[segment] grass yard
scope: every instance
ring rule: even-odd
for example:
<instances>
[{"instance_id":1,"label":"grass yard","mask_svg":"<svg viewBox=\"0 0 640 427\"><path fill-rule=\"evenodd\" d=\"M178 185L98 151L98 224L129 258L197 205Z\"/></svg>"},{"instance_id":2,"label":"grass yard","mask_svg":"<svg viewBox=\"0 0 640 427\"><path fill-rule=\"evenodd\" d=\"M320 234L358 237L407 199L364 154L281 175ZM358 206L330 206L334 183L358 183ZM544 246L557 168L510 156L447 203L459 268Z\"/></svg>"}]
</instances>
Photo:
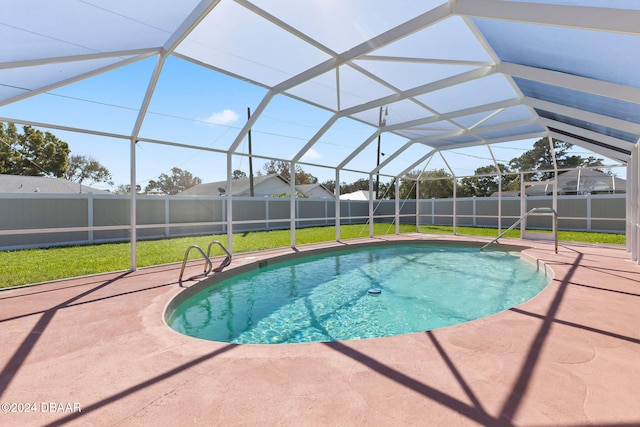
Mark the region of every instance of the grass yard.
<instances>
[{"instance_id":1,"label":"grass yard","mask_svg":"<svg viewBox=\"0 0 640 427\"><path fill-rule=\"evenodd\" d=\"M7 251L0 251L0 288L10 287L61 279L108 272L128 270L130 266L130 248L128 243L121 243ZM137 266L142 267L178 262L182 261L186 248L191 245L198 245L205 250L211 240L219 240L226 246L226 235L187 237L137 242ZM290 246L289 230L255 232L239 233L233 235L233 244L234 254ZM625 244L625 235L618 234L572 232L559 231L559 240L609 244ZM297 245L331 241L335 241L335 226L302 228L296 231ZM369 236L369 225L342 225L341 230L341 239L349 239ZM497 229L465 227L456 227L457 234L496 237ZM451 226L421 226L420 231L424 233L439 234L452 234L453 230ZM395 234L395 226L388 224L375 224L374 235ZM405 233L415 232L415 225L401 225L400 232ZM519 237L519 231L513 230L506 237ZM190 260L201 257L196 251L191 251ZM212 255L222 255L222 251L216 247Z\"/></svg>"}]
</instances>

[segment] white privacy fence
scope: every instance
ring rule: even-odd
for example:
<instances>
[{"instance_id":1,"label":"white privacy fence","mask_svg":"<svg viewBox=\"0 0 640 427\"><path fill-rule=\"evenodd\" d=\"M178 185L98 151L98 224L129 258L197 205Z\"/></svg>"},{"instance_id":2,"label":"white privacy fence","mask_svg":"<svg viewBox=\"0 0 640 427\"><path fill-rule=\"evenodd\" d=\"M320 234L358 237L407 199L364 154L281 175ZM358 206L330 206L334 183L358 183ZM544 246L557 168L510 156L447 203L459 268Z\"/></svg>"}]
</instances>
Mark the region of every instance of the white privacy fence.
<instances>
[{"instance_id":1,"label":"white privacy fence","mask_svg":"<svg viewBox=\"0 0 640 427\"><path fill-rule=\"evenodd\" d=\"M130 200L128 195L66 194L0 194L0 250L62 245L128 241L130 237ZM467 226L507 228L521 216L520 197L457 198L449 199L408 200L400 201L398 211L394 200L374 201L373 223L393 223L397 220L402 224ZM228 222L225 197L161 196L142 196L137 196L136 217L138 239L152 239L204 234L226 233ZM625 233L625 194L608 195L558 196L559 229ZM290 228L291 199L238 197L233 199L233 232ZM335 225L335 199L295 199L296 227ZM369 201L340 200L341 225L367 223L370 218ZM525 210L537 207L552 207L552 198L527 196ZM533 217L528 220L527 228L551 229L550 217Z\"/></svg>"}]
</instances>

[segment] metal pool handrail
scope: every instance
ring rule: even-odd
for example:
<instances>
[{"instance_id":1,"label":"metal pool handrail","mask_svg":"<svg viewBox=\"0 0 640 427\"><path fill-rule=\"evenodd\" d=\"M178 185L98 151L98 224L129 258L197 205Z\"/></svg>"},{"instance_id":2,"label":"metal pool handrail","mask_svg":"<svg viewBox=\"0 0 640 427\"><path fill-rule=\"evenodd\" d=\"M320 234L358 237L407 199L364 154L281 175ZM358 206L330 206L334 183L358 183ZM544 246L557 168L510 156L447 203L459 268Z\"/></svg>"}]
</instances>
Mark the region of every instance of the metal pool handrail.
<instances>
[{"instance_id":1,"label":"metal pool handrail","mask_svg":"<svg viewBox=\"0 0 640 427\"><path fill-rule=\"evenodd\" d=\"M231 264L232 256L230 252L225 248L223 244L218 241L210 241L206 254L198 245L192 245L187 248L183 261L179 277L179 282L182 283L182 278L188 259L189 252L193 249L198 250L205 260L205 268L203 273L192 276L186 280L189 280L201 277L206 277L211 271L220 272L226 267ZM219 266L214 269L210 257L211 247L216 243L226 254L225 258Z\"/></svg>"},{"instance_id":2,"label":"metal pool handrail","mask_svg":"<svg viewBox=\"0 0 640 427\"><path fill-rule=\"evenodd\" d=\"M179 282L181 282L185 267L188 260L188 256L191 250L195 249L199 251L205 260L205 269L203 273L189 277L187 280L189 280L200 277L205 277L211 272L213 267L210 259L199 246L195 245L191 245L186 250L181 269L179 277Z\"/></svg>"},{"instance_id":3,"label":"metal pool handrail","mask_svg":"<svg viewBox=\"0 0 640 427\"><path fill-rule=\"evenodd\" d=\"M558 254L558 239L557 235L558 221L558 217L557 213L553 208L545 207L537 207L532 209L523 215L511 226L491 241L480 248L481 251L493 243L498 241L498 239L504 236L508 232L513 229L518 225L531 214L536 213L543 212L552 213L554 218L553 231L552 229L555 246L555 253Z\"/></svg>"},{"instance_id":4,"label":"metal pool handrail","mask_svg":"<svg viewBox=\"0 0 640 427\"><path fill-rule=\"evenodd\" d=\"M219 272L223 270L223 268L224 268L231 264L232 257L231 253L227 250L223 244L218 241L213 240L215 241L210 242L208 246L207 254L207 258L209 258L212 245L216 244L226 253L226 257L225 258L222 262L217 268L213 269L214 272Z\"/></svg>"}]
</instances>

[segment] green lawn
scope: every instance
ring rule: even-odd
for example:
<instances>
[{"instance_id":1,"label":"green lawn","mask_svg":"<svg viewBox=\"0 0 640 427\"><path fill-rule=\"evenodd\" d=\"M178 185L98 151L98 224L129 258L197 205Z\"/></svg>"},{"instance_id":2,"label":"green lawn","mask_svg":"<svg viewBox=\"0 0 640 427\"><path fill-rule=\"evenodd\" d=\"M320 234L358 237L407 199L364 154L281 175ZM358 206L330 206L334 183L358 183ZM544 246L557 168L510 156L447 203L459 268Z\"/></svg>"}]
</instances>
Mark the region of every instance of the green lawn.
<instances>
[{"instance_id":1,"label":"green lawn","mask_svg":"<svg viewBox=\"0 0 640 427\"><path fill-rule=\"evenodd\" d=\"M107 244L9 251L0 251L0 288L107 272L126 270L130 268L130 252L129 243ZM142 267L182 261L186 248L191 245L197 245L205 249L211 240L219 240L226 246L226 235L216 235L178 238L137 242L137 266ZM234 233L233 242L234 254L290 246L289 230ZM570 232L560 231L559 240L614 244L625 244L625 236L617 234ZM335 240L335 226L305 228L296 231L297 245ZM341 229L341 239L345 240L369 235L369 225L343 225ZM497 229L457 227L457 235L497 236ZM442 234L452 234L452 227L442 226L421 226L420 231L425 233ZM395 234L395 226L387 224L375 224L374 235ZM415 225L403 225L399 228L401 233L415 232ZM519 232L514 230L506 237L519 237ZM195 259L200 256L196 251L192 251L190 258ZM223 255L219 248L212 255Z\"/></svg>"},{"instance_id":2,"label":"green lawn","mask_svg":"<svg viewBox=\"0 0 640 427\"><path fill-rule=\"evenodd\" d=\"M625 234L602 233L590 232L564 231L558 231L558 240L570 242L582 242L606 244L618 244L625 245ZM497 229L485 228L463 227L458 226L456 229L456 234L461 235L466 235L496 237L497 235ZM421 226L420 231L424 233L439 234L453 234L453 227L449 226ZM519 229L515 229L508 232L504 237L520 238L520 233ZM537 230L527 230L533 232Z\"/></svg>"}]
</instances>

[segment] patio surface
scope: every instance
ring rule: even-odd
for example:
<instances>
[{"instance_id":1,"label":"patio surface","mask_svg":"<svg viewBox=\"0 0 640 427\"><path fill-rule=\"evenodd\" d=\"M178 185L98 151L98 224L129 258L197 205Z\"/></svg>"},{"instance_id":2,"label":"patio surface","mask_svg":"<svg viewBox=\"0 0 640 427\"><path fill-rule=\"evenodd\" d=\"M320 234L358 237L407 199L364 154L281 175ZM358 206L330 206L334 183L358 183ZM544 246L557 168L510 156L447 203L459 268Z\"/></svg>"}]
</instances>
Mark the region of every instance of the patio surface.
<instances>
[{"instance_id":1,"label":"patio surface","mask_svg":"<svg viewBox=\"0 0 640 427\"><path fill-rule=\"evenodd\" d=\"M270 425L463 426L481 425L552 426L639 426L640 418L640 267L631 261L623 247L561 243L557 256L548 242L504 239L500 242L526 246L525 255L546 264L556 275L552 283L534 299L511 310L461 325L395 337L327 343L280 345L233 345L185 337L166 327L162 316L167 303L182 289L177 282L180 264L67 280L0 292L0 403L0 426L63 425L101 426ZM292 252L286 249L236 256L230 269L264 257ZM385 236L396 241L406 239L484 241L480 238L421 235ZM193 272L200 268L200 263L189 266ZM32 412L4 412L8 409Z\"/></svg>"}]
</instances>

